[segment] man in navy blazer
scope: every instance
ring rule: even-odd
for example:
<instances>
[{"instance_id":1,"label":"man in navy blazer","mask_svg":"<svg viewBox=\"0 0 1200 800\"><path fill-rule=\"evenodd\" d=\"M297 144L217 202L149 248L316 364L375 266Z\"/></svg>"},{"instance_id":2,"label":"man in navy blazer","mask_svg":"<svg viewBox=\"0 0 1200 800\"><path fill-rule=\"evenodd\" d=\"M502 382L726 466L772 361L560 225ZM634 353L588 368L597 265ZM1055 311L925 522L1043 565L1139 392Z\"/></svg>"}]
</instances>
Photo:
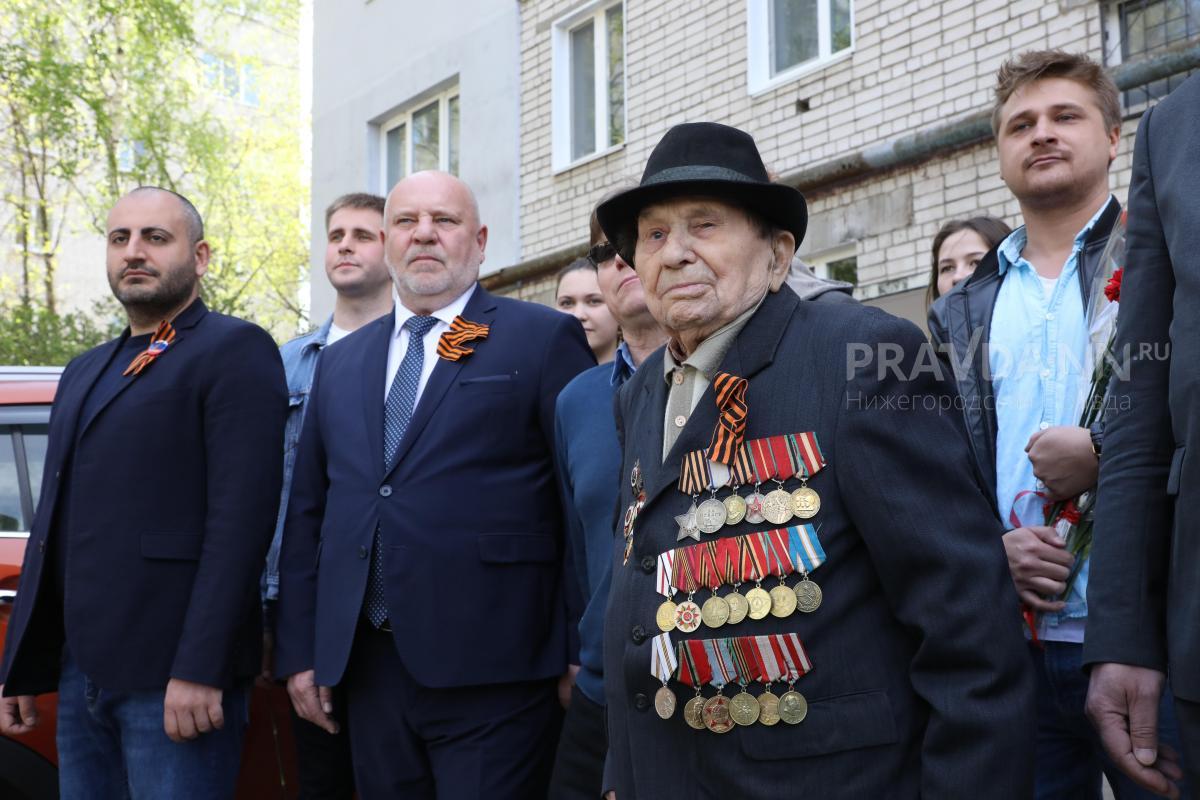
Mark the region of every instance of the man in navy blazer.
<instances>
[{"instance_id":1,"label":"man in navy blazer","mask_svg":"<svg viewBox=\"0 0 1200 800\"><path fill-rule=\"evenodd\" d=\"M555 400L562 386L594 361L578 321L553 309L491 295L476 283L488 234L467 184L445 173L422 172L400 181L388 198L382 239L397 293L396 310L327 349L319 362L295 467L281 559L275 674L284 675L299 715L333 731L329 686L343 686L357 787L362 797L527 798L544 794L560 717L554 684L566 669L568 647L561 587L562 519L552 460Z\"/></svg>"},{"instance_id":2,"label":"man in navy blazer","mask_svg":"<svg viewBox=\"0 0 1200 800\"><path fill-rule=\"evenodd\" d=\"M76 358L65 368L53 407L42 489L5 645L0 729L9 734L25 732L37 724L31 695L58 690L57 740L62 797L226 797L233 793L240 761L241 735L247 721L249 681L260 668L261 619L256 585L272 530L281 477L280 449L287 394L281 360L269 334L252 324L207 310L197 293L210 256L200 216L187 199L166 190L143 186L120 199L107 218L107 270L112 290L127 312L129 326L121 336Z\"/></svg>"}]
</instances>

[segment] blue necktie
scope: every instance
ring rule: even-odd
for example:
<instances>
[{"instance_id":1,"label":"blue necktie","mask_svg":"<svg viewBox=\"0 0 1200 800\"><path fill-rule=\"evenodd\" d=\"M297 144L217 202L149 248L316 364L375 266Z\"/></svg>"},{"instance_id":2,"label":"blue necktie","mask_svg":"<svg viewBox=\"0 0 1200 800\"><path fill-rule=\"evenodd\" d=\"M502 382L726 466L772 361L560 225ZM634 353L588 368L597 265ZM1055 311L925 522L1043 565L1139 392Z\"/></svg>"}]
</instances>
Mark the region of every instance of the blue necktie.
<instances>
[{"instance_id":1,"label":"blue necktie","mask_svg":"<svg viewBox=\"0 0 1200 800\"><path fill-rule=\"evenodd\" d=\"M435 317L413 316L403 324L410 334L406 353L396 373L386 399L384 419L384 462L385 472L392 467L400 443L411 420L424 361L424 337L438 321ZM384 596L381 531L378 526L375 531L364 608L368 620L378 629L389 617Z\"/></svg>"}]
</instances>

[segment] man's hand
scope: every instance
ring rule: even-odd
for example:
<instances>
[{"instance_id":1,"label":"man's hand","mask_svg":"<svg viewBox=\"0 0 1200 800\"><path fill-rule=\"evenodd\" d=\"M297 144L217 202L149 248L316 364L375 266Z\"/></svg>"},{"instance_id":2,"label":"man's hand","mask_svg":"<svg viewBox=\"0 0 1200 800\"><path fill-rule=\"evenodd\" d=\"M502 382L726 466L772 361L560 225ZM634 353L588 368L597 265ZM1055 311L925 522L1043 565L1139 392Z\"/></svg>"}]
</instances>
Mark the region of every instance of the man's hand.
<instances>
[{"instance_id":1,"label":"man's hand","mask_svg":"<svg viewBox=\"0 0 1200 800\"><path fill-rule=\"evenodd\" d=\"M31 732L37 727L38 719L34 697L29 694L15 697L0 697L0 733L11 736ZM4 685L0 685L1 693Z\"/></svg>"},{"instance_id":2,"label":"man's hand","mask_svg":"<svg viewBox=\"0 0 1200 800\"><path fill-rule=\"evenodd\" d=\"M572 689L575 683L576 677L580 669L580 665L569 664L566 672L558 679L557 690L558 698L561 705L565 710L569 707L571 700Z\"/></svg>"},{"instance_id":3,"label":"man's hand","mask_svg":"<svg viewBox=\"0 0 1200 800\"><path fill-rule=\"evenodd\" d=\"M1060 601L1046 601L1043 596L1057 597L1064 592L1074 558L1065 548L1065 543L1052 528L1044 526L1033 526L1014 529L1004 534L1003 541L1013 582L1021 601L1034 610L1046 612L1060 611L1066 603Z\"/></svg>"},{"instance_id":4,"label":"man's hand","mask_svg":"<svg viewBox=\"0 0 1200 800\"><path fill-rule=\"evenodd\" d=\"M1157 744L1158 713L1165 677L1163 673L1147 668L1115 663L1102 663L1092 669L1086 703L1086 711L1100 737L1104 749L1116 764L1134 781L1148 790L1170 798L1178 798L1180 794L1176 783L1184 777L1177 755L1169 746Z\"/></svg>"},{"instance_id":5,"label":"man's hand","mask_svg":"<svg viewBox=\"0 0 1200 800\"><path fill-rule=\"evenodd\" d=\"M1090 432L1085 428L1074 426L1056 426L1035 432L1030 438L1025 449L1033 466L1035 476L1045 485L1047 498L1055 502L1072 498L1095 486L1098 478L1098 460L1092 447Z\"/></svg>"},{"instance_id":6,"label":"man's hand","mask_svg":"<svg viewBox=\"0 0 1200 800\"><path fill-rule=\"evenodd\" d=\"M174 743L194 739L200 734L223 728L224 722L222 700L223 694L222 689L173 678L168 682L164 702L164 730Z\"/></svg>"},{"instance_id":7,"label":"man's hand","mask_svg":"<svg viewBox=\"0 0 1200 800\"><path fill-rule=\"evenodd\" d=\"M291 675L287 681L287 690L297 714L303 719L320 727L331 734L338 734L340 725L331 717L333 712L332 691L330 687L315 686L315 675L313 669Z\"/></svg>"}]
</instances>

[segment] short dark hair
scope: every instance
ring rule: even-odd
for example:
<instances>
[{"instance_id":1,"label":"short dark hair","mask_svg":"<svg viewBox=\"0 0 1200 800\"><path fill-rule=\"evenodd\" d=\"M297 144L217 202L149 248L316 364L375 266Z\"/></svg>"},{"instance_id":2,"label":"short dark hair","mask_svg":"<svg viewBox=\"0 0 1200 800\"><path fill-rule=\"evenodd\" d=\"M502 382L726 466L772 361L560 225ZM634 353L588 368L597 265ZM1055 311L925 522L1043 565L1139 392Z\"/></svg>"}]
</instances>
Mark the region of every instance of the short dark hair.
<instances>
[{"instance_id":1,"label":"short dark hair","mask_svg":"<svg viewBox=\"0 0 1200 800\"><path fill-rule=\"evenodd\" d=\"M1003 105L1019 88L1042 79L1061 78L1072 80L1090 89L1093 93L1107 129L1120 128L1122 116L1119 92L1113 80L1101 66L1085 55L1068 53L1060 49L1027 51L1016 58L1004 62L998 71L994 102L991 119L993 134L998 136L1000 129L1000 116Z\"/></svg>"},{"instance_id":2,"label":"short dark hair","mask_svg":"<svg viewBox=\"0 0 1200 800\"><path fill-rule=\"evenodd\" d=\"M342 209L347 208L370 210L376 211L382 219L385 208L385 199L380 196L368 193L349 193L336 198L325 210L325 226L327 231L333 214Z\"/></svg>"},{"instance_id":3,"label":"short dark hair","mask_svg":"<svg viewBox=\"0 0 1200 800\"><path fill-rule=\"evenodd\" d=\"M178 192L162 187L150 185L145 185L134 188L129 194L148 192L160 192L173 196L180 204L184 213L190 242L193 246L204 239L204 225L202 217L190 200Z\"/></svg>"},{"instance_id":4,"label":"short dark hair","mask_svg":"<svg viewBox=\"0 0 1200 800\"><path fill-rule=\"evenodd\" d=\"M987 215L981 215L972 218L948 221L943 224L933 239L931 256L932 268L926 294L926 303L927 309L940 295L937 285L940 248L950 236L965 230L973 231L981 237L991 250L1012 232L1010 226L1001 220Z\"/></svg>"}]
</instances>

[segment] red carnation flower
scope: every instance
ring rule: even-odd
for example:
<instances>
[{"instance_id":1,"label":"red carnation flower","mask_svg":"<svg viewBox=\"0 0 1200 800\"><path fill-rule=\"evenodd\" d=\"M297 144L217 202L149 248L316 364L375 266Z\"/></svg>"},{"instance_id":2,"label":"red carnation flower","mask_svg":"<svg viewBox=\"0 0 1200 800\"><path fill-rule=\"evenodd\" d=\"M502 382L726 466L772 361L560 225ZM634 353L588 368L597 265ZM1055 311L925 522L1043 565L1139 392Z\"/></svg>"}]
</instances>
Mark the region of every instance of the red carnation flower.
<instances>
[{"instance_id":1,"label":"red carnation flower","mask_svg":"<svg viewBox=\"0 0 1200 800\"><path fill-rule=\"evenodd\" d=\"M1123 267L1118 267L1113 274L1105 286L1104 293L1107 299L1111 302L1119 302L1120 292L1123 273Z\"/></svg>"}]
</instances>

